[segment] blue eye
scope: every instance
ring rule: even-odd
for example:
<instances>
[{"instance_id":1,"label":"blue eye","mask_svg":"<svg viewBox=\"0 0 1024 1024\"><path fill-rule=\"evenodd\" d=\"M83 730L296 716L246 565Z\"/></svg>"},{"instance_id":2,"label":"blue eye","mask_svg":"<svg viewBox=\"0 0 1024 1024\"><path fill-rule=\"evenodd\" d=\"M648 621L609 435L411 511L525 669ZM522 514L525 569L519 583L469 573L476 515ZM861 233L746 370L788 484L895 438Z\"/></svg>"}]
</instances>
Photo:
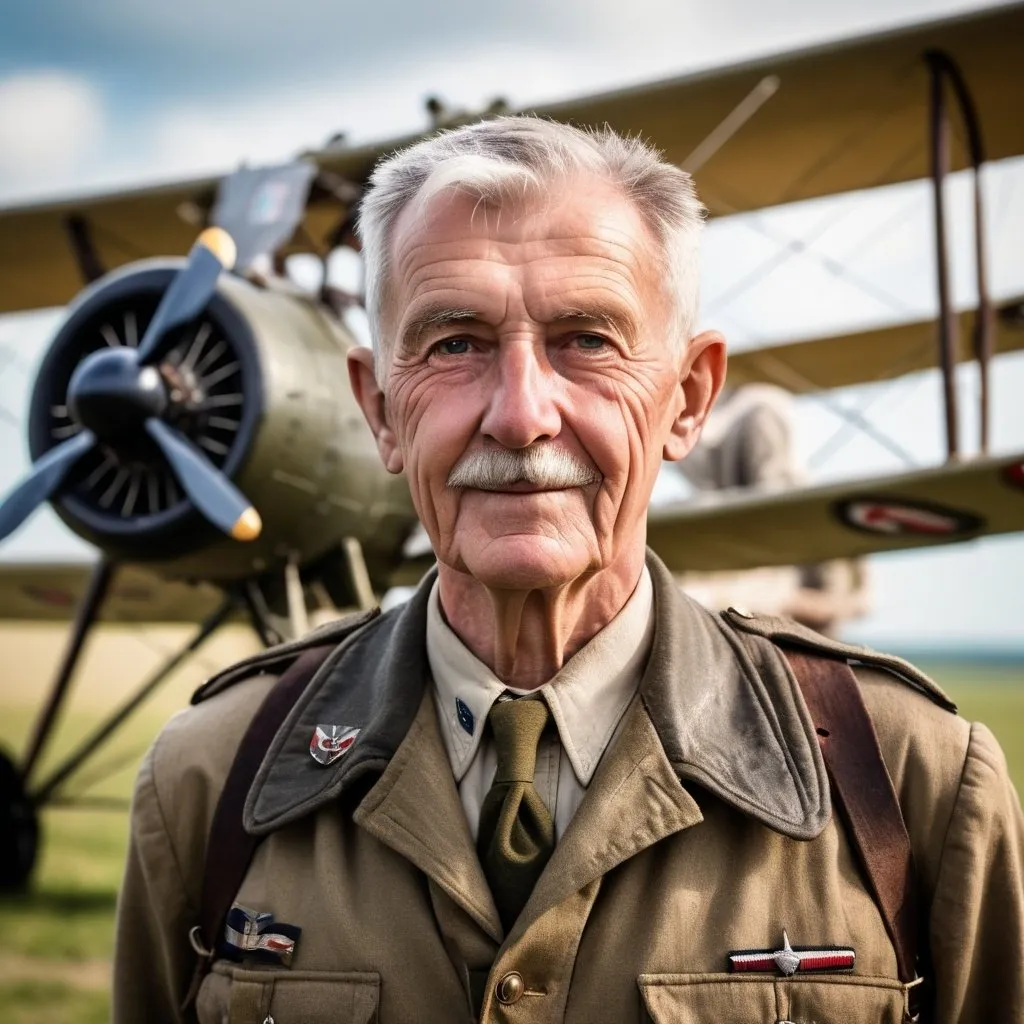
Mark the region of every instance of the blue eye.
<instances>
[{"instance_id":1,"label":"blue eye","mask_svg":"<svg viewBox=\"0 0 1024 1024\"><path fill-rule=\"evenodd\" d=\"M585 350L595 351L605 346L607 340L599 335L591 334L579 334L576 339L578 347Z\"/></svg>"},{"instance_id":2,"label":"blue eye","mask_svg":"<svg viewBox=\"0 0 1024 1024\"><path fill-rule=\"evenodd\" d=\"M438 343L436 347L441 354L448 355L457 355L467 353L470 349L470 343L467 339L461 338L445 339Z\"/></svg>"}]
</instances>

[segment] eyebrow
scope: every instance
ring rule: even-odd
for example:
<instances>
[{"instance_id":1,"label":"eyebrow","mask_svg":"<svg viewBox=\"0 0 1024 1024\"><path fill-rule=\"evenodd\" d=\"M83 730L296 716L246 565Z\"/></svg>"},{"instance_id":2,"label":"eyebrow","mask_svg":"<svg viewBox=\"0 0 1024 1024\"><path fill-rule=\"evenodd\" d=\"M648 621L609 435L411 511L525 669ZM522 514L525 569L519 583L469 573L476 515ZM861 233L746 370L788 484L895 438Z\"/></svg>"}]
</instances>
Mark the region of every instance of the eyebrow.
<instances>
[{"instance_id":1,"label":"eyebrow","mask_svg":"<svg viewBox=\"0 0 1024 1024\"><path fill-rule=\"evenodd\" d=\"M597 304L578 307L568 307L555 314L550 323L555 324L581 321L601 325L620 334L630 343L630 347L634 346L638 333L638 326L633 316L625 309L615 304L597 303Z\"/></svg>"},{"instance_id":2,"label":"eyebrow","mask_svg":"<svg viewBox=\"0 0 1024 1024\"><path fill-rule=\"evenodd\" d=\"M400 341L401 350L407 352L414 350L417 346L423 332L429 329L444 328L451 325L483 322L483 318L479 311L463 307L453 307L441 305L433 305L423 309L404 327Z\"/></svg>"}]
</instances>

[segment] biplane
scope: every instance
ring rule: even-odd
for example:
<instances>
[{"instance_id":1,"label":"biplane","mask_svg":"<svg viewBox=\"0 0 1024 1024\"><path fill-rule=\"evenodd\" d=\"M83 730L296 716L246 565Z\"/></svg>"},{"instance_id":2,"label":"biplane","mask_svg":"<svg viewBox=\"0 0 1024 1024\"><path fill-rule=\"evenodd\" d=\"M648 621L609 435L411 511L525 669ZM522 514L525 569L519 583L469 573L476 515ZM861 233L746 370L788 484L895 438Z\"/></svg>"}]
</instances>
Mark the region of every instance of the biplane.
<instances>
[{"instance_id":1,"label":"biplane","mask_svg":"<svg viewBox=\"0 0 1024 1024\"><path fill-rule=\"evenodd\" d=\"M379 156L414 139L401 137L378 144L305 153L290 164L106 195L0 210L0 312L70 305L40 367L28 414L31 473L0 505L0 539L13 531L44 501L100 554L94 566L5 564L0 569L0 617L72 620L65 654L21 761L0 760L0 879L7 888L25 883L36 855L39 811L181 659L229 620L246 620L268 646L307 630L312 612L373 604L387 587L418 580L430 558L406 548L417 521L404 482L385 473L347 385L346 351L357 342L345 325L343 312L361 299L325 285L310 293L286 279L283 261L293 253L327 254L353 241L353 210ZM930 255L938 280L939 319L743 352L731 361L731 382L767 382L798 394L880 380L938 365L943 373L948 460L940 465L899 475L651 508L648 542L679 573L805 563L957 541L1024 529L1024 454L996 457L987 453L988 377L997 355L1024 347L1024 302L992 303L986 281L980 165L1024 153L1024 82L1019 65L1024 6L1013 6L536 109L542 116L642 134L694 175L712 218L922 178L933 181L936 248ZM98 620L195 622L195 635L85 742L44 778L36 777L86 638ZM957 313L950 298L944 180L960 167L974 169L978 309ZM954 380L958 365L972 359L980 365L982 451L968 458L960 451Z\"/></svg>"}]
</instances>

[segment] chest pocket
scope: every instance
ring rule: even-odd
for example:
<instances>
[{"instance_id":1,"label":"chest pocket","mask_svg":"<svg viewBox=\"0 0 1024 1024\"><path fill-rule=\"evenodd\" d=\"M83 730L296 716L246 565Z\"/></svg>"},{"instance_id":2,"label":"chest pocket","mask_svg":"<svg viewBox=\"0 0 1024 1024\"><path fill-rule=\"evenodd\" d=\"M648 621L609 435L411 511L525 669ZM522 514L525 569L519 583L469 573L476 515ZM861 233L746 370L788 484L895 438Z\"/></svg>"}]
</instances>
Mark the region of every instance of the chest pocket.
<instances>
[{"instance_id":1,"label":"chest pocket","mask_svg":"<svg viewBox=\"0 0 1024 1024\"><path fill-rule=\"evenodd\" d=\"M327 972L244 969L218 960L204 981L197 996L196 1011L200 1024L281 1024L377 1024L380 983L379 974L367 972Z\"/></svg>"},{"instance_id":2,"label":"chest pocket","mask_svg":"<svg viewBox=\"0 0 1024 1024\"><path fill-rule=\"evenodd\" d=\"M855 1021L869 1021L873 1024L901 1024L904 1020L904 985L892 979L855 976L805 977L801 978L743 977L724 974L641 975L638 980L646 1010L654 1024L796 1024L850 1024Z\"/></svg>"}]
</instances>

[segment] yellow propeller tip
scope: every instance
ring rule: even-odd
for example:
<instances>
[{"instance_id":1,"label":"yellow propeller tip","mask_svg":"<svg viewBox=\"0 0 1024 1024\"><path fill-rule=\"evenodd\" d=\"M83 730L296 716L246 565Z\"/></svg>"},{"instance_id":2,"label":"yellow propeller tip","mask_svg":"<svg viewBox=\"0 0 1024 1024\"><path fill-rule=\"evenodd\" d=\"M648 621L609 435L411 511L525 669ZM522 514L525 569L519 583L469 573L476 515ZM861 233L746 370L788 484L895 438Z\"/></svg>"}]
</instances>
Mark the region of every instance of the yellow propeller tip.
<instances>
[{"instance_id":1,"label":"yellow propeller tip","mask_svg":"<svg viewBox=\"0 0 1024 1024\"><path fill-rule=\"evenodd\" d=\"M250 506L241 515L231 528L230 535L235 539L241 541L250 541L255 539L260 535L262 528L262 520L256 509Z\"/></svg>"},{"instance_id":2,"label":"yellow propeller tip","mask_svg":"<svg viewBox=\"0 0 1024 1024\"><path fill-rule=\"evenodd\" d=\"M197 239L197 244L201 244L214 254L226 270L231 270L235 263L237 256L237 248L235 242L228 232L219 227L211 227L204 230Z\"/></svg>"}]
</instances>

